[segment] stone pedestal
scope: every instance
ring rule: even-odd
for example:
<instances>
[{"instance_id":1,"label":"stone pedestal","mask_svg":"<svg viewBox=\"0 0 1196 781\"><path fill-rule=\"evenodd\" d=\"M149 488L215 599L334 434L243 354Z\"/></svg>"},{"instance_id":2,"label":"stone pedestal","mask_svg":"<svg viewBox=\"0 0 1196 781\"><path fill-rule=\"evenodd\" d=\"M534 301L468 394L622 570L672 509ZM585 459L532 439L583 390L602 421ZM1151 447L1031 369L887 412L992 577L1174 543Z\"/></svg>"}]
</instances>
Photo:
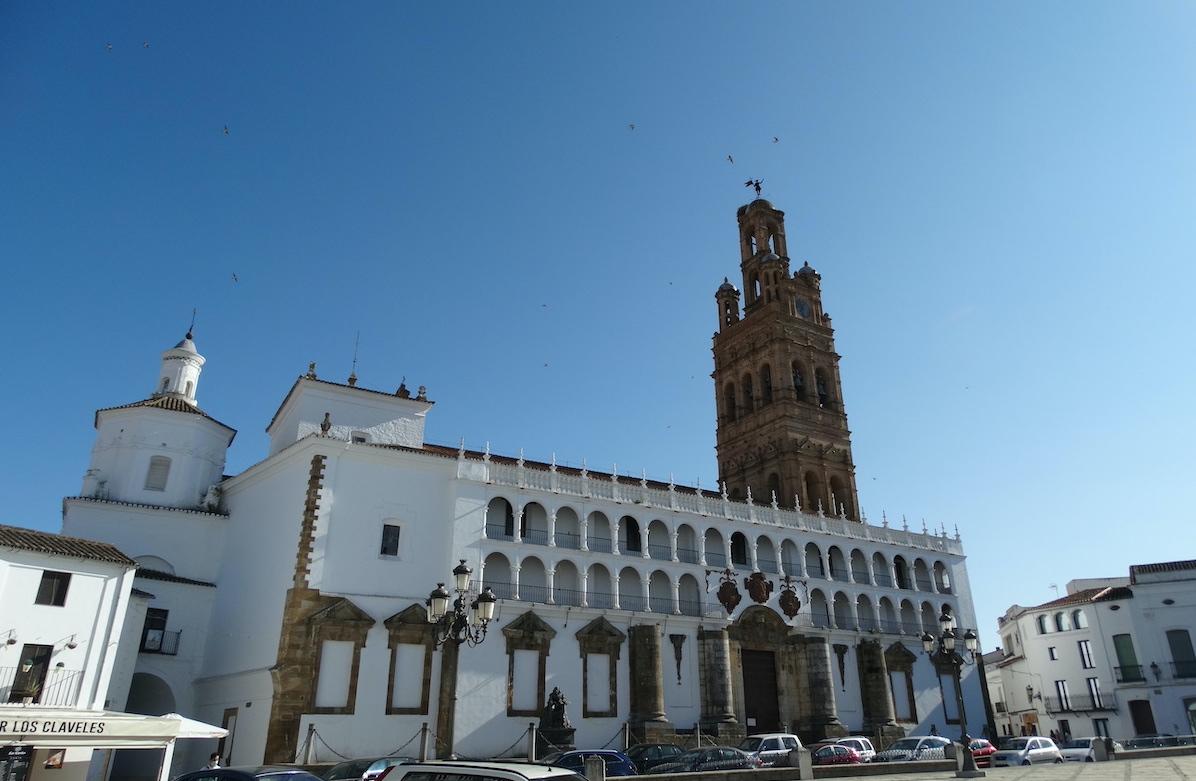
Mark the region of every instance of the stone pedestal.
<instances>
[{"instance_id":1,"label":"stone pedestal","mask_svg":"<svg viewBox=\"0 0 1196 781\"><path fill-rule=\"evenodd\" d=\"M664 702L663 666L661 653L662 641L660 626L654 624L629 627L630 707L629 728L637 741L654 742L675 735L675 727L666 718Z\"/></svg>"},{"instance_id":2,"label":"stone pedestal","mask_svg":"<svg viewBox=\"0 0 1196 781\"><path fill-rule=\"evenodd\" d=\"M536 757L540 758L554 751L569 751L575 748L574 736L576 729L568 726L567 728L538 728L536 736Z\"/></svg>"},{"instance_id":3,"label":"stone pedestal","mask_svg":"<svg viewBox=\"0 0 1196 781\"><path fill-rule=\"evenodd\" d=\"M820 739L846 736L848 732L837 716L837 707L829 645L826 639L821 637L808 637L803 641L808 675L811 705L810 726L813 733Z\"/></svg>"}]
</instances>

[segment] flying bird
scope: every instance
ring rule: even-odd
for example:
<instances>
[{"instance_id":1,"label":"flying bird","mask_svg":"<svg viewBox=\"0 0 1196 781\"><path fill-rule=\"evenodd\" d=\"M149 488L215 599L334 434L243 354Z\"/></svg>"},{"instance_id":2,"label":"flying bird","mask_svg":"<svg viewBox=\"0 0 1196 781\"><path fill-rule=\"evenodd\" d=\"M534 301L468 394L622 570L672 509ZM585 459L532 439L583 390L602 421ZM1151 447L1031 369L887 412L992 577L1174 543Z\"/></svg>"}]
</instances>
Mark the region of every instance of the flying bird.
<instances>
[{"instance_id":1,"label":"flying bird","mask_svg":"<svg viewBox=\"0 0 1196 781\"><path fill-rule=\"evenodd\" d=\"M779 137L774 136L772 140L773 143L779 143Z\"/></svg>"},{"instance_id":2,"label":"flying bird","mask_svg":"<svg viewBox=\"0 0 1196 781\"><path fill-rule=\"evenodd\" d=\"M225 125L223 129L223 134L226 136L230 135L230 131L229 126Z\"/></svg>"},{"instance_id":3,"label":"flying bird","mask_svg":"<svg viewBox=\"0 0 1196 781\"><path fill-rule=\"evenodd\" d=\"M239 279L236 273L232 273L231 277L232 281L232 282L237 283L239 282Z\"/></svg>"},{"instance_id":4,"label":"flying bird","mask_svg":"<svg viewBox=\"0 0 1196 781\"><path fill-rule=\"evenodd\" d=\"M732 155L728 154L727 159L729 163L734 164L734 160Z\"/></svg>"},{"instance_id":5,"label":"flying bird","mask_svg":"<svg viewBox=\"0 0 1196 781\"><path fill-rule=\"evenodd\" d=\"M633 131L636 129L636 125L633 123L629 123L628 128Z\"/></svg>"},{"instance_id":6,"label":"flying bird","mask_svg":"<svg viewBox=\"0 0 1196 781\"><path fill-rule=\"evenodd\" d=\"M147 49L151 47L147 39L146 41L143 41L143 48Z\"/></svg>"},{"instance_id":7,"label":"flying bird","mask_svg":"<svg viewBox=\"0 0 1196 781\"><path fill-rule=\"evenodd\" d=\"M110 52L113 48L112 44L109 42L110 43L106 43L106 50Z\"/></svg>"}]
</instances>

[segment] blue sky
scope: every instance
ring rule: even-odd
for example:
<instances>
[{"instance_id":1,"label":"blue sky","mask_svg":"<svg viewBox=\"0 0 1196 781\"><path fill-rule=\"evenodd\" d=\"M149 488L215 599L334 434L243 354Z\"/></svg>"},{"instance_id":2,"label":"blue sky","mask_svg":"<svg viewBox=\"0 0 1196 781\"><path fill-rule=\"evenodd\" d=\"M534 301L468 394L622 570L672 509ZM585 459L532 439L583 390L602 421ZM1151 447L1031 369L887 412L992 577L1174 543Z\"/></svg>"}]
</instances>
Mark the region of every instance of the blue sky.
<instances>
[{"instance_id":1,"label":"blue sky","mask_svg":"<svg viewBox=\"0 0 1196 781\"><path fill-rule=\"evenodd\" d=\"M178 340L197 306L196 340L208 360L199 392L203 408L240 430L227 467L233 473L263 457L265 424L295 377L314 359L323 377L345 378L360 330L360 379L368 387L426 384L437 405L429 420L430 440L546 457L714 486L713 290L737 269L735 209L749 199L743 180L763 177L766 196L786 212L791 258L817 266L835 324L862 504L868 515L961 527L984 634L1008 604L1047 601L1071 577L1124 574L1129 563L1192 557L1193 456L1193 262L1196 258L1196 5L1177 3L825 4L774 3L266 4L7 3L0 10L0 254L6 274L0 399L9 446L0 454L6 523L58 529L61 496L77 492L91 446L93 409L135 400L152 390L160 351Z\"/></svg>"}]
</instances>

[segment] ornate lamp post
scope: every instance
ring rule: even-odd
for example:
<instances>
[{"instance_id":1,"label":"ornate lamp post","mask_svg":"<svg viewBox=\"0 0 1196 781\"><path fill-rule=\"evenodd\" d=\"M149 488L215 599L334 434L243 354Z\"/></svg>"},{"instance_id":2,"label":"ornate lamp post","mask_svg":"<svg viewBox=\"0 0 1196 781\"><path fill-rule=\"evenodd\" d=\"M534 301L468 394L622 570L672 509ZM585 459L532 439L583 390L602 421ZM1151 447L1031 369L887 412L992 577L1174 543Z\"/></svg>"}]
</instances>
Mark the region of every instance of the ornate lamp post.
<instances>
[{"instance_id":1,"label":"ornate lamp post","mask_svg":"<svg viewBox=\"0 0 1196 781\"><path fill-rule=\"evenodd\" d=\"M965 664L975 664L978 647L978 638L975 632L970 629L963 634L965 656L958 652L954 617L945 610L938 620L942 629L940 636L936 637L928 632L922 635L923 650L937 665L948 666L952 671L961 726L961 741L963 745L963 768L954 775L960 778L974 778L986 776L984 772L977 769L970 745L971 741L968 731L965 706L962 693L961 670Z\"/></svg>"},{"instance_id":2,"label":"ornate lamp post","mask_svg":"<svg viewBox=\"0 0 1196 781\"><path fill-rule=\"evenodd\" d=\"M464 643L474 647L484 641L489 622L493 620L497 598L489 587L482 589L480 593L470 601L472 571L463 559L453 571L455 598L445 587L445 583L438 583L426 602L429 622L436 626L435 645L439 647L450 641L459 646Z\"/></svg>"}]
</instances>

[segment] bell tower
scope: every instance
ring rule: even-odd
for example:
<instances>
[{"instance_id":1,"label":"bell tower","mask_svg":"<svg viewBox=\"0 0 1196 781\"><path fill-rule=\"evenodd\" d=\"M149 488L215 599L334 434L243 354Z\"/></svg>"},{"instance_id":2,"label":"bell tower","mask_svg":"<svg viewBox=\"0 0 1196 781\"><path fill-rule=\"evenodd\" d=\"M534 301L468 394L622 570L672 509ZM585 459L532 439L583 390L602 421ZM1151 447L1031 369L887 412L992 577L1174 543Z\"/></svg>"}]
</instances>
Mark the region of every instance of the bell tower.
<instances>
[{"instance_id":1,"label":"bell tower","mask_svg":"<svg viewBox=\"0 0 1196 781\"><path fill-rule=\"evenodd\" d=\"M793 508L796 496L803 511L858 519L858 503L852 455L830 316L822 308L820 275L807 263L791 275L784 225L784 213L762 198L737 210L744 303L740 310L740 292L726 278L716 293L719 329L713 336L714 378L718 416L716 446L720 478L732 498L746 499L749 489L755 502L767 505L775 494L779 506Z\"/></svg>"}]
</instances>

